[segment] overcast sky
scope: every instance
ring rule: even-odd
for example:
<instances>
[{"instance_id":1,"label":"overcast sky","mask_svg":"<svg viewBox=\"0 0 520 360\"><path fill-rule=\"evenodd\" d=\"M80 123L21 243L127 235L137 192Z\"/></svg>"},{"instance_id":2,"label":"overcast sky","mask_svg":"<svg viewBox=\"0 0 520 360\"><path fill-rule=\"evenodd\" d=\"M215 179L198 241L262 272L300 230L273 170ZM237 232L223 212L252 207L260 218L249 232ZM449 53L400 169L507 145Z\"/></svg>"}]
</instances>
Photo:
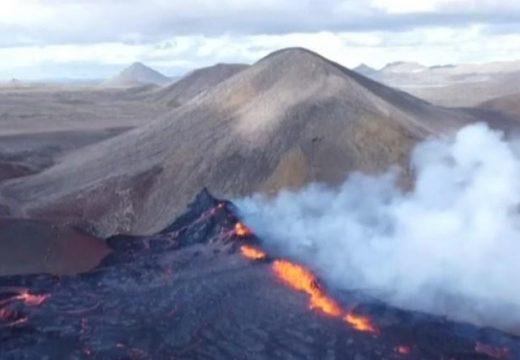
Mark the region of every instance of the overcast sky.
<instances>
[{"instance_id":1,"label":"overcast sky","mask_svg":"<svg viewBox=\"0 0 520 360\"><path fill-rule=\"evenodd\" d=\"M170 75L180 74L190 69L219 62L253 62L276 49L293 46L304 46L351 68L363 62L377 68L397 60L415 61L430 65L453 63L520 59L520 0L149 0L0 0L0 78L104 78L135 61L141 61Z\"/></svg>"}]
</instances>

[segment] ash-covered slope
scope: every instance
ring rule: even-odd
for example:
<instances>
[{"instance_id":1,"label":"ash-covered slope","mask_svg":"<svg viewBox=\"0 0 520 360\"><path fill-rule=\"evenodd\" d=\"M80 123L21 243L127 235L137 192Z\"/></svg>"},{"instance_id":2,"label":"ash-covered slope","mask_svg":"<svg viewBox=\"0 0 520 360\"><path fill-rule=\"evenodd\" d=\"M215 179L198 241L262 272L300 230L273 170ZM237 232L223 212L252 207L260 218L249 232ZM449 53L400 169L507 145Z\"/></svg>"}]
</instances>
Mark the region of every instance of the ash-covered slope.
<instances>
[{"instance_id":1,"label":"ash-covered slope","mask_svg":"<svg viewBox=\"0 0 520 360\"><path fill-rule=\"evenodd\" d=\"M520 93L516 93L511 95L503 96L492 99L482 103L477 107L484 109L496 111L511 117L515 119L520 120Z\"/></svg>"},{"instance_id":2,"label":"ash-covered slope","mask_svg":"<svg viewBox=\"0 0 520 360\"><path fill-rule=\"evenodd\" d=\"M187 202L205 185L218 196L233 197L259 192L273 193L283 188L296 188L313 181L340 184L351 170L371 172L381 171L396 163L406 167L410 150L416 142L426 136L452 131L477 118L464 112L436 107L402 92L386 87L303 49L289 49L274 53L238 73L154 122L69 156L59 164L37 175L7 182L0 187L0 196L15 216L67 219L71 222L91 222L104 236L120 232L147 233L158 231L183 210Z\"/></svg>"},{"instance_id":3,"label":"ash-covered slope","mask_svg":"<svg viewBox=\"0 0 520 360\"><path fill-rule=\"evenodd\" d=\"M108 87L130 87L148 85L164 85L171 81L169 78L155 70L139 62L136 62L128 67L112 78L102 83L102 85Z\"/></svg>"},{"instance_id":4,"label":"ash-covered slope","mask_svg":"<svg viewBox=\"0 0 520 360\"><path fill-rule=\"evenodd\" d=\"M244 246L262 249L260 240L245 231L235 215L231 203L217 200L203 191L192 204L188 212L160 233L147 237L115 236L107 240L113 251L94 271L80 275L60 278L44 275L0 277L0 358L5 359L228 359L233 358L262 359L322 359L327 358L376 360L387 359L517 359L520 355L520 339L489 329L482 329L422 314L403 311L365 299L362 294L351 291L328 291L335 296L310 309L308 291L325 295L327 290L308 270L291 272L290 276L309 275L311 278L298 278L303 285L299 292L288 285L277 264L292 262L271 256L253 259L245 257ZM325 305L336 302L334 306L348 308L348 320L339 317ZM302 267L293 262L293 270Z\"/></svg>"},{"instance_id":5,"label":"ash-covered slope","mask_svg":"<svg viewBox=\"0 0 520 360\"><path fill-rule=\"evenodd\" d=\"M218 84L248 67L248 65L242 64L218 64L213 66L195 70L174 83L164 88L159 90L155 97L157 102L173 107L177 107L197 96L202 94Z\"/></svg>"}]
</instances>

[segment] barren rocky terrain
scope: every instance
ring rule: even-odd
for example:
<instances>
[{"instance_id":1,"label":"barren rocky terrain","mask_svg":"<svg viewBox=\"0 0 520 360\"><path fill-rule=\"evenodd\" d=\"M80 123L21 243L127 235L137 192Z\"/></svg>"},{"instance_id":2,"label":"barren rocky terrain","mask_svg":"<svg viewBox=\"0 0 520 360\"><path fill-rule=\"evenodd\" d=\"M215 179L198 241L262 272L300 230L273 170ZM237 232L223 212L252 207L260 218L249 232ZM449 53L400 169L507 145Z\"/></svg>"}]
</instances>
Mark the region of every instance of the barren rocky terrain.
<instances>
[{"instance_id":1,"label":"barren rocky terrain","mask_svg":"<svg viewBox=\"0 0 520 360\"><path fill-rule=\"evenodd\" d=\"M199 70L189 74L177 82L163 88L151 85L143 86L142 71L141 66L134 65L123 72L125 83L124 87L119 80L117 85L89 86L29 84L20 85L8 84L0 87L0 181L37 173L58 162L67 154L83 147L112 137L131 129L151 122L161 115L182 104L219 83L245 67L245 65L221 64L214 67Z\"/></svg>"},{"instance_id":2,"label":"barren rocky terrain","mask_svg":"<svg viewBox=\"0 0 520 360\"><path fill-rule=\"evenodd\" d=\"M154 101L147 100L147 89L135 89L124 94L141 100L135 104L147 104L138 110L141 115L149 106L153 107L139 127L113 138L72 153L55 165L38 174L5 182L0 187L0 195L7 212L12 216L60 220L74 224L87 224L104 236L119 232L146 233L156 231L181 212L186 204L202 187L206 186L219 196L232 197L247 195L258 191L273 194L283 188L296 188L314 181L336 184L342 182L350 171L359 170L371 173L383 171L394 164L404 167L403 181L410 180L406 169L410 150L417 141L429 136L449 133L470 122L488 120L493 127L510 128L515 124L508 118L490 119L479 112L442 108L370 80L307 50L289 49L274 53L192 98L167 110L169 101L161 108L156 95L165 89L153 90Z\"/></svg>"},{"instance_id":3,"label":"barren rocky terrain","mask_svg":"<svg viewBox=\"0 0 520 360\"><path fill-rule=\"evenodd\" d=\"M109 251L103 240L91 236L75 228L31 220L13 219L0 219L0 276L19 274L50 273L50 274L71 275L87 271L96 266Z\"/></svg>"},{"instance_id":4,"label":"barren rocky terrain","mask_svg":"<svg viewBox=\"0 0 520 360\"><path fill-rule=\"evenodd\" d=\"M188 212L160 232L147 237L113 236L106 241L112 251L94 270L80 275L60 278L43 274L0 277L0 358L5 359L65 358L82 359L339 359L374 360L409 359L418 360L517 359L520 353L519 338L498 331L451 321L445 318L395 308L382 303L357 290L330 288L302 265L264 253L264 257L251 258L243 251L244 247L262 252L262 240L250 233L237 232L238 221L230 202L215 199L203 191L194 201ZM312 298L308 292L322 297L332 308L311 306ZM293 271L281 272L280 264L288 265Z\"/></svg>"},{"instance_id":5,"label":"barren rocky terrain","mask_svg":"<svg viewBox=\"0 0 520 360\"><path fill-rule=\"evenodd\" d=\"M150 121L166 110L155 104L151 104L144 100L151 88L137 88L126 90L103 90L93 87L58 86L37 85L24 87L0 87L0 181L10 178L36 173L56 163L67 153L114 136L134 127Z\"/></svg>"},{"instance_id":6,"label":"barren rocky terrain","mask_svg":"<svg viewBox=\"0 0 520 360\"><path fill-rule=\"evenodd\" d=\"M81 152L89 145L93 145L145 124L205 91L244 67L240 65L221 64L214 67L199 70L189 74L178 83L164 88L156 86L142 86L134 78L135 72L129 71L125 72L126 85L112 88L105 86L51 85L13 82L0 86L0 182L36 174L65 160L68 155L76 151ZM8 217L8 207L0 201L0 274L47 272L59 274L70 274L87 270L98 263L107 251L101 240L93 238L65 224L59 219L49 222ZM170 101L175 97L175 105ZM88 224L78 224L81 228Z\"/></svg>"}]
</instances>

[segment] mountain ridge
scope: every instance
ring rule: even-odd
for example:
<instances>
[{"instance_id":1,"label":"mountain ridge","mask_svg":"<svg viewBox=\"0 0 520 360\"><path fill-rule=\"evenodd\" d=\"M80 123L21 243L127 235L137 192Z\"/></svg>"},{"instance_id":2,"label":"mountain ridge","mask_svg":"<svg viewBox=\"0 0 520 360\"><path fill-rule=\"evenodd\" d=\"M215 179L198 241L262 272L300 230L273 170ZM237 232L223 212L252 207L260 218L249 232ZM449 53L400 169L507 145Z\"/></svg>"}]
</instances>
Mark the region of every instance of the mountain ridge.
<instances>
[{"instance_id":1,"label":"mountain ridge","mask_svg":"<svg viewBox=\"0 0 520 360\"><path fill-rule=\"evenodd\" d=\"M248 67L246 64L230 64L220 63L212 66L197 69L189 73L177 81L159 90L156 96L156 101L162 103L175 107L180 105L194 97L209 90L209 89Z\"/></svg>"},{"instance_id":2,"label":"mountain ridge","mask_svg":"<svg viewBox=\"0 0 520 360\"><path fill-rule=\"evenodd\" d=\"M164 227L169 220L175 217L201 188L206 187L218 197L236 198L258 192L273 194L283 189L297 188L316 181L332 185L341 183L350 171L381 172L396 164L404 169L404 178L409 178L408 157L415 143L426 137L450 133L468 123L481 120L471 113L437 107L401 91L395 90L367 78L307 50L287 49L271 54L148 124L70 155L60 163L42 173L16 181L10 181L0 186L0 195L14 214L28 217L63 218L72 223L87 223L97 228L102 235L124 232L139 234L154 232Z\"/></svg>"}]
</instances>

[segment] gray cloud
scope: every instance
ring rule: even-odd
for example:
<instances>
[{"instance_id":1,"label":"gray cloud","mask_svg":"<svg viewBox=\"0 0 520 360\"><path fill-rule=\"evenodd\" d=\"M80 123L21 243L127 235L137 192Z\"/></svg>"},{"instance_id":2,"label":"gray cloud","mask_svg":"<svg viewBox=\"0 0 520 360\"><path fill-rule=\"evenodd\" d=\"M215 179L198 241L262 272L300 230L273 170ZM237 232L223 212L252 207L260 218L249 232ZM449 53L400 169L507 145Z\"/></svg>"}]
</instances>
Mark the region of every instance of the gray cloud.
<instances>
[{"instance_id":1,"label":"gray cloud","mask_svg":"<svg viewBox=\"0 0 520 360\"><path fill-rule=\"evenodd\" d=\"M520 23L520 7L508 2L483 1L481 6L463 6L474 3L469 0L452 5L446 4L434 12L394 14L373 6L367 1L358 0L344 1L335 0L313 1L287 0L279 3L271 0L262 1L236 0L218 1L196 0L188 2L156 0L104 1L68 0L64 1L48 0L39 2L27 1L27 20L16 22L17 17L22 18L24 7L17 9L12 21L0 20L0 45L7 46L77 43L122 42L135 44L156 42L167 37L182 35L194 35L217 36L224 34L239 35L272 34L284 34L298 32L330 31L335 32L386 31L398 32L422 27L441 26L460 27L475 23L503 26Z\"/></svg>"},{"instance_id":2,"label":"gray cloud","mask_svg":"<svg viewBox=\"0 0 520 360\"><path fill-rule=\"evenodd\" d=\"M47 77L62 77L62 69L74 69L78 63L78 77L106 77L109 69L121 68L134 61L141 61L170 74L179 74L194 68L220 62L253 62L275 50L291 46L306 47L346 66L355 66L362 62L378 68L389 62L403 60L420 62L429 65L480 61L513 60L520 49L520 4L515 0L434 0L419 2L412 0L219 0L193 0L189 2L165 0L21 0L5 3L0 10L0 79L20 78L31 79L43 74Z\"/></svg>"}]
</instances>

